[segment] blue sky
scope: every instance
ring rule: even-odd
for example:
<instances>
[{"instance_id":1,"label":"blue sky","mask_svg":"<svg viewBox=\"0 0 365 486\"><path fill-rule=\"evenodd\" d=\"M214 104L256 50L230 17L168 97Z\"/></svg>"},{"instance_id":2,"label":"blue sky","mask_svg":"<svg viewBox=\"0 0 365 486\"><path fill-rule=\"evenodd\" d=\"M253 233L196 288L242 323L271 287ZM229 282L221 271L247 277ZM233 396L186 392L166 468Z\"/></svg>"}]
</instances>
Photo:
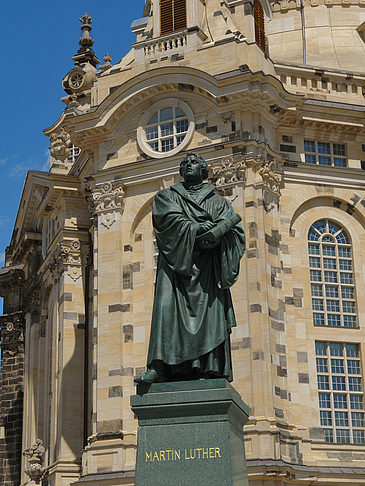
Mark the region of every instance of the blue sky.
<instances>
[{"instance_id":1,"label":"blue sky","mask_svg":"<svg viewBox=\"0 0 365 486\"><path fill-rule=\"evenodd\" d=\"M43 0L22 1L3 1L1 6L0 29L0 46L2 65L2 71L0 81L2 115L0 125L1 140L0 147L0 266L3 266L5 248L10 241L13 226L27 170L48 170L48 150L49 142L43 133L43 129L48 127L56 121L66 106L59 99L65 95L61 83L64 76L73 66L72 57L78 49L78 40L81 35L79 18L87 11L93 20L91 36L95 39L94 50L101 62L107 50L112 58L112 63L119 61L128 51L135 38L130 29L130 25L133 20L142 17L145 0L103 0L60 2L54 2Z\"/></svg>"}]
</instances>

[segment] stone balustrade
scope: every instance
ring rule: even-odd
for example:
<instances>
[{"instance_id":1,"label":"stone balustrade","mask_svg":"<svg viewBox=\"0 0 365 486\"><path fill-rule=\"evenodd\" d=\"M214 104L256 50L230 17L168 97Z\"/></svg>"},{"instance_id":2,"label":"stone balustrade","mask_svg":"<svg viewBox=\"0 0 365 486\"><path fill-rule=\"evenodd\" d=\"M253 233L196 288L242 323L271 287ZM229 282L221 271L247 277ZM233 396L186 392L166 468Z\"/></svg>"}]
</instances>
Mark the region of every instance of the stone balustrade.
<instances>
[{"instance_id":1,"label":"stone balustrade","mask_svg":"<svg viewBox=\"0 0 365 486\"><path fill-rule=\"evenodd\" d=\"M151 57L156 55L165 53L169 54L173 51L178 51L183 48L187 45L187 37L186 33L181 33L172 35L168 37L164 37L152 40L144 45L144 53L146 57Z\"/></svg>"},{"instance_id":2,"label":"stone balustrade","mask_svg":"<svg viewBox=\"0 0 365 486\"><path fill-rule=\"evenodd\" d=\"M314 68L297 68L289 66L277 65L276 70L277 76L288 91L311 96L332 99L338 98L344 101L344 97L349 98L349 102L353 102L365 104L364 93L365 95L365 77L358 75L349 75L345 73L318 70Z\"/></svg>"}]
</instances>

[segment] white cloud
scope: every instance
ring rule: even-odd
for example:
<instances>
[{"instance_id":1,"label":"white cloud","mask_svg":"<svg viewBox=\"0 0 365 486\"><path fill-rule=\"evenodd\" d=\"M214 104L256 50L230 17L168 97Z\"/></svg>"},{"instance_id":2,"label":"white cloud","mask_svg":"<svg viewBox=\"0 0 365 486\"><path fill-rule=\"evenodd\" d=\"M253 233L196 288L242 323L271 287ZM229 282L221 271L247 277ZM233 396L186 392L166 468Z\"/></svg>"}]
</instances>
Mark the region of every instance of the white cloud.
<instances>
[{"instance_id":1,"label":"white cloud","mask_svg":"<svg viewBox=\"0 0 365 486\"><path fill-rule=\"evenodd\" d=\"M5 254L4 252L0 252L0 267L2 267L4 265L5 261Z\"/></svg>"},{"instance_id":2,"label":"white cloud","mask_svg":"<svg viewBox=\"0 0 365 486\"><path fill-rule=\"evenodd\" d=\"M11 178L24 178L27 172L33 170L43 171L48 172L50 168L50 153L48 149L44 151L43 156L39 161L35 162L34 160L30 160L26 163L9 164L9 168L8 177ZM15 156L10 158L15 158ZM1 158L0 163L1 165Z\"/></svg>"},{"instance_id":3,"label":"white cloud","mask_svg":"<svg viewBox=\"0 0 365 486\"><path fill-rule=\"evenodd\" d=\"M4 226L9 220L9 218L5 216L1 216L0 214L0 227Z\"/></svg>"},{"instance_id":4,"label":"white cloud","mask_svg":"<svg viewBox=\"0 0 365 486\"><path fill-rule=\"evenodd\" d=\"M9 178L13 178L24 177L27 172L30 168L28 164L22 163L18 163L20 164L16 164L11 167L8 174Z\"/></svg>"},{"instance_id":5,"label":"white cloud","mask_svg":"<svg viewBox=\"0 0 365 486\"><path fill-rule=\"evenodd\" d=\"M17 158L18 156L18 154L12 154L14 155L3 157L4 158L0 158L0 166L6 165L8 162L12 160Z\"/></svg>"}]
</instances>

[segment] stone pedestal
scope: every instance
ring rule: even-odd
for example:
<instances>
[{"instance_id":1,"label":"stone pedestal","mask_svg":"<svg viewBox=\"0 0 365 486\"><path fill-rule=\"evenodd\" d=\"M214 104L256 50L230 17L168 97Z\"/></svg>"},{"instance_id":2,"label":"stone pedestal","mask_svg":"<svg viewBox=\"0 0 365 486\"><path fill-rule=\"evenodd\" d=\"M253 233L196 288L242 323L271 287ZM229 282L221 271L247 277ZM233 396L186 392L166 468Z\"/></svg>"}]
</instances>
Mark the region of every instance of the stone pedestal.
<instances>
[{"instance_id":1,"label":"stone pedestal","mask_svg":"<svg viewBox=\"0 0 365 486\"><path fill-rule=\"evenodd\" d=\"M243 439L243 425L248 421L248 408L234 388L224 379L190 381L153 384L149 386L141 385L137 386L137 394L131 397L132 409L139 419L136 475L135 486L166 486L186 484L190 486L248 486Z\"/></svg>"}]
</instances>

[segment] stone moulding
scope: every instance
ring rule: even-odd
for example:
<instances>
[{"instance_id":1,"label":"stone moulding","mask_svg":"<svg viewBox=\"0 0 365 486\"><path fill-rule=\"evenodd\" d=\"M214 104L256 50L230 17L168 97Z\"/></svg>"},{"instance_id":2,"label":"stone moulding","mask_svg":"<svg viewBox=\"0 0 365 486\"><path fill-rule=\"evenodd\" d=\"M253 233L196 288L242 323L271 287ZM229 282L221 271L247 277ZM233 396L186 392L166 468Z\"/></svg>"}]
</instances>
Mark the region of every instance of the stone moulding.
<instances>
[{"instance_id":1,"label":"stone moulding","mask_svg":"<svg viewBox=\"0 0 365 486\"><path fill-rule=\"evenodd\" d=\"M123 431L119 430L117 431L109 432L105 432L103 433L99 432L90 436L87 440L89 445L93 444L95 442L109 440L119 439L123 439L124 435Z\"/></svg>"}]
</instances>

